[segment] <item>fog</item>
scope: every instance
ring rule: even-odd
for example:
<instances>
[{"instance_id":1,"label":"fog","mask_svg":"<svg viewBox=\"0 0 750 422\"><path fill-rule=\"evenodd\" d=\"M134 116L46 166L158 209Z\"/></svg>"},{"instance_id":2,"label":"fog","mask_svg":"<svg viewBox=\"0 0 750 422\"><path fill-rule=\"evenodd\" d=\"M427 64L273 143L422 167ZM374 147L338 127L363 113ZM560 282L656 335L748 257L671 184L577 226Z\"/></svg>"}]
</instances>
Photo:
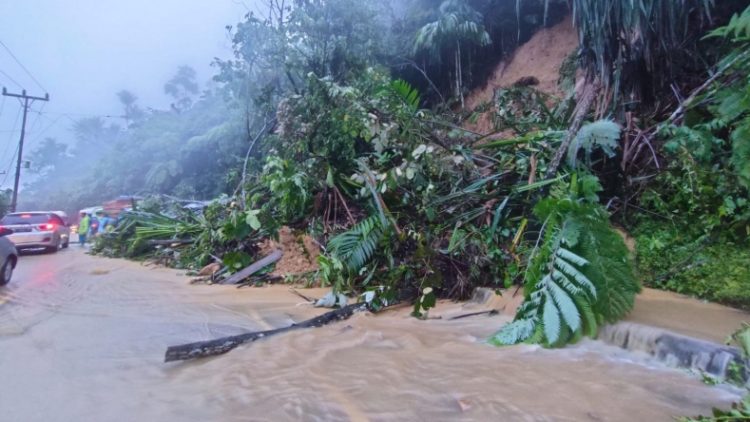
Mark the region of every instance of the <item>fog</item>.
<instances>
[{"instance_id":1,"label":"fog","mask_svg":"<svg viewBox=\"0 0 750 422\"><path fill-rule=\"evenodd\" d=\"M231 56L231 44L224 26L236 24L250 9L249 3L233 0L127 0L3 0L0 4L0 39L28 71L31 76L16 62L6 49L0 46L0 84L12 92L20 92L24 87L29 95L42 96L49 92L51 99L49 103L35 102L29 115L25 152L32 151L45 137L53 137L64 142L71 142L70 128L74 120L88 115L105 116L107 121L123 125L122 108L115 93L126 88L137 96L142 108L169 108L169 100L162 87L180 65L189 65L197 71L197 80L202 86L216 71L209 66L214 57L227 58ZM1 189L12 188L15 162L14 158L20 129L19 103L15 98L1 97L0 103L0 172L10 170L8 176L0 174Z\"/></svg>"}]
</instances>

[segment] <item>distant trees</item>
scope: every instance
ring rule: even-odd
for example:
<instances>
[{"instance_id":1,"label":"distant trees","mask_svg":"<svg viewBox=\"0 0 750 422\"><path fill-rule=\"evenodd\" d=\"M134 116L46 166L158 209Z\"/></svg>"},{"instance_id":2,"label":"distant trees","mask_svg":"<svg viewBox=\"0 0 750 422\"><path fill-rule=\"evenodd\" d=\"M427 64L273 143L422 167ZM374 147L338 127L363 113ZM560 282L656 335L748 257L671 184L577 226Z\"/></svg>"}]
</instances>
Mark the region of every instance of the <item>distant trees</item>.
<instances>
[{"instance_id":1,"label":"distant trees","mask_svg":"<svg viewBox=\"0 0 750 422\"><path fill-rule=\"evenodd\" d=\"M71 152L74 157L82 163L91 162L105 153L110 150L121 133L121 127L115 124L107 124L103 118L98 117L88 117L77 120L73 125L72 131L76 140L76 143Z\"/></svg>"},{"instance_id":2,"label":"distant trees","mask_svg":"<svg viewBox=\"0 0 750 422\"><path fill-rule=\"evenodd\" d=\"M493 43L482 22L483 18L481 14L473 8L464 0L444 0L440 6L437 20L430 22L418 30L414 43L414 55L424 51L428 53L427 60L440 62L443 58L444 52L448 52L454 62L454 95L459 98L463 107L464 103L463 82L464 78L463 69L464 54L462 54L462 44L485 46Z\"/></svg>"},{"instance_id":3,"label":"distant trees","mask_svg":"<svg viewBox=\"0 0 750 422\"><path fill-rule=\"evenodd\" d=\"M41 175L47 174L56 170L64 164L69 157L70 159L69 149L68 145L60 142L53 138L47 137L29 156L29 160L32 164L31 171Z\"/></svg>"},{"instance_id":4,"label":"distant trees","mask_svg":"<svg viewBox=\"0 0 750 422\"><path fill-rule=\"evenodd\" d=\"M120 102L124 108L124 115L126 120L126 124L129 128L132 124L136 124L143 119L145 114L136 103L138 98L131 92L125 89L123 89L116 94Z\"/></svg>"},{"instance_id":5,"label":"distant trees","mask_svg":"<svg viewBox=\"0 0 750 422\"><path fill-rule=\"evenodd\" d=\"M164 92L173 98L174 102L170 106L177 111L183 111L191 107L193 101L193 97L199 93L199 87L195 80L196 78L196 72L192 67L183 65L178 68L177 72L164 86Z\"/></svg>"}]
</instances>

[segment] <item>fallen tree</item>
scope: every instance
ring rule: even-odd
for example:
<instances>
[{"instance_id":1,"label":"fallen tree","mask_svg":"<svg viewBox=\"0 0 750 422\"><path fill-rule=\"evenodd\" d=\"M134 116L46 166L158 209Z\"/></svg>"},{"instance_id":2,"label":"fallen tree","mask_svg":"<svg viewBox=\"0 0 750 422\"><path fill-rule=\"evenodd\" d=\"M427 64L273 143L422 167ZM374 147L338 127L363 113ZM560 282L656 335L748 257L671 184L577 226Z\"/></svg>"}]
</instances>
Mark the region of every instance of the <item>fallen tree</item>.
<instances>
[{"instance_id":1,"label":"fallen tree","mask_svg":"<svg viewBox=\"0 0 750 422\"><path fill-rule=\"evenodd\" d=\"M330 323L347 319L355 313L368 310L368 306L365 302L345 306L300 323L281 328L257 332L253 332L211 340L169 347L165 354L165 362L169 362L194 359L224 354L241 345L274 335L298 329L305 328L321 327Z\"/></svg>"}]
</instances>

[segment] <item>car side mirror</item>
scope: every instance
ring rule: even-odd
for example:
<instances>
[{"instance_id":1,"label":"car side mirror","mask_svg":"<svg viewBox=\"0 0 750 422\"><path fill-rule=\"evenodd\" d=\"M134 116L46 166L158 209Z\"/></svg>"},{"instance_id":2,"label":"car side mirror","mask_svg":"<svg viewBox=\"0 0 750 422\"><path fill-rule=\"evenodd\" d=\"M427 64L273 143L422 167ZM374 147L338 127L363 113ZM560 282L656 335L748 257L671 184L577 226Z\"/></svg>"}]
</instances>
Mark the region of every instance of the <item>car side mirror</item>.
<instances>
[{"instance_id":1,"label":"car side mirror","mask_svg":"<svg viewBox=\"0 0 750 422\"><path fill-rule=\"evenodd\" d=\"M5 227L0 227L0 237L6 236L12 234L13 234L13 230L10 229Z\"/></svg>"}]
</instances>

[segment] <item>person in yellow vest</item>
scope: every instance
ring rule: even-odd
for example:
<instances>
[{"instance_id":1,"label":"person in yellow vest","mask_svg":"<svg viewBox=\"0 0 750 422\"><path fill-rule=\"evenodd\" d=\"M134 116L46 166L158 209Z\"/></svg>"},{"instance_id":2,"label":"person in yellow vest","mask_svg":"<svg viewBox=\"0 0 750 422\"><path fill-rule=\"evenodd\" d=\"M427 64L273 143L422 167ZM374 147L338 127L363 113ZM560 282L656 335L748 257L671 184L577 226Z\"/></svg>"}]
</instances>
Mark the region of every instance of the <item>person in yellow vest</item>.
<instances>
[{"instance_id":1,"label":"person in yellow vest","mask_svg":"<svg viewBox=\"0 0 750 422\"><path fill-rule=\"evenodd\" d=\"M87 235L90 229L91 220L88 214L84 212L80 212L80 220L77 231L79 239L79 242L81 246L85 245L87 239Z\"/></svg>"}]
</instances>

